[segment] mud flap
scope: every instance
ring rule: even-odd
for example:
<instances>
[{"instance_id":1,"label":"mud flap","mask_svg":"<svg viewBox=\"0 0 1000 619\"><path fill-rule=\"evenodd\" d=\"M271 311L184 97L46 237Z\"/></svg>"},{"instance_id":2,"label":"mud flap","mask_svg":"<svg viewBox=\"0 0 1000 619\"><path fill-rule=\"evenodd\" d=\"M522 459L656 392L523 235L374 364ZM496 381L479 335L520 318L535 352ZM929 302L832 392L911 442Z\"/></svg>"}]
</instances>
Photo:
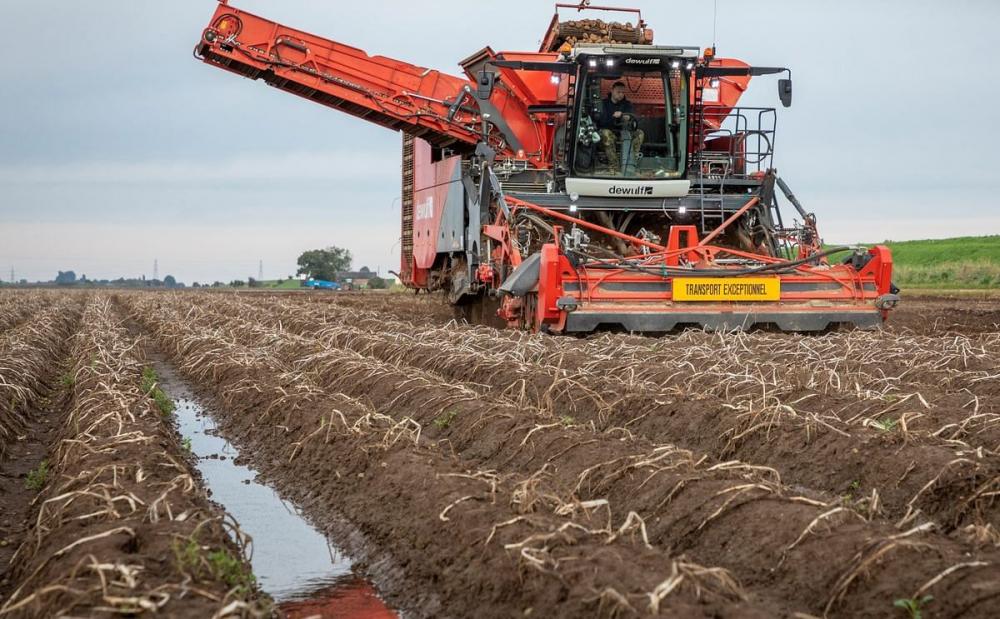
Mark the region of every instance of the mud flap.
<instances>
[{"instance_id":1,"label":"mud flap","mask_svg":"<svg viewBox=\"0 0 1000 619\"><path fill-rule=\"evenodd\" d=\"M486 326L502 329L508 326L498 315L500 304L498 299L481 294L464 296L459 303L452 305L453 316L457 320L466 322L470 324Z\"/></svg>"},{"instance_id":2,"label":"mud flap","mask_svg":"<svg viewBox=\"0 0 1000 619\"><path fill-rule=\"evenodd\" d=\"M500 291L505 294L509 294L516 297L522 297L536 287L539 281L540 271L541 253L535 253L524 260L507 278L500 287Z\"/></svg>"}]
</instances>

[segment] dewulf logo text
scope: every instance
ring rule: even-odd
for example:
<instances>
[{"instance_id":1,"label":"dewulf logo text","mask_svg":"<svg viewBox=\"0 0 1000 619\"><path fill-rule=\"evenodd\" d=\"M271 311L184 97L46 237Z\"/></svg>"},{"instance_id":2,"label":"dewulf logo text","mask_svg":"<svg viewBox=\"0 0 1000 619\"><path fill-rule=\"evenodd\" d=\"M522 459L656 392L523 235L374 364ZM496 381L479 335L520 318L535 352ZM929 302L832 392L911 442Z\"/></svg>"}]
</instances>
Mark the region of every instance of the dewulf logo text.
<instances>
[{"instance_id":1,"label":"dewulf logo text","mask_svg":"<svg viewBox=\"0 0 1000 619\"><path fill-rule=\"evenodd\" d=\"M433 197L429 197L425 202L416 204L414 221L419 221L431 219L434 217L434 202Z\"/></svg>"},{"instance_id":2,"label":"dewulf logo text","mask_svg":"<svg viewBox=\"0 0 1000 619\"><path fill-rule=\"evenodd\" d=\"M641 65L658 65L662 62L660 58L652 58L642 59L632 58L628 58L624 60L626 64Z\"/></svg>"},{"instance_id":3,"label":"dewulf logo text","mask_svg":"<svg viewBox=\"0 0 1000 619\"><path fill-rule=\"evenodd\" d=\"M611 186L609 189L609 195L620 196L653 196L653 186L632 186L628 187L618 186Z\"/></svg>"}]
</instances>

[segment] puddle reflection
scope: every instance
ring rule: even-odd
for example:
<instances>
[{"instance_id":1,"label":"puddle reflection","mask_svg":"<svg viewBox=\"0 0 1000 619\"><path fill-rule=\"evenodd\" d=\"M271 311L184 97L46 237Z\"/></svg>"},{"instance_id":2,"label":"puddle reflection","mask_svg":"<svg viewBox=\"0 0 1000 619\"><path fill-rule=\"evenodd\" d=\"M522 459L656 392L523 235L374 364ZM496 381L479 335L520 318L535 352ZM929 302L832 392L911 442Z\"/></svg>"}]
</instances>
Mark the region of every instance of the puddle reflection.
<instances>
[{"instance_id":1,"label":"puddle reflection","mask_svg":"<svg viewBox=\"0 0 1000 619\"><path fill-rule=\"evenodd\" d=\"M270 487L257 483L252 469L234 462L239 453L228 441L215 435L216 425L196 400L180 398L175 400L177 420L181 435L190 441L190 448L198 458L198 467L214 499L240 522L241 529L253 538L252 566L262 589L271 596L290 617L345 618L394 618L398 616L384 605L371 585L351 572L351 565L328 541L326 537L307 522L293 505L284 500Z\"/></svg>"},{"instance_id":2,"label":"puddle reflection","mask_svg":"<svg viewBox=\"0 0 1000 619\"><path fill-rule=\"evenodd\" d=\"M320 584L310 590L303 590L299 598L293 596L279 605L279 609L290 619L305 619L310 617L320 619L397 619L398 615L383 603L369 582L354 575L346 575L325 584Z\"/></svg>"}]
</instances>

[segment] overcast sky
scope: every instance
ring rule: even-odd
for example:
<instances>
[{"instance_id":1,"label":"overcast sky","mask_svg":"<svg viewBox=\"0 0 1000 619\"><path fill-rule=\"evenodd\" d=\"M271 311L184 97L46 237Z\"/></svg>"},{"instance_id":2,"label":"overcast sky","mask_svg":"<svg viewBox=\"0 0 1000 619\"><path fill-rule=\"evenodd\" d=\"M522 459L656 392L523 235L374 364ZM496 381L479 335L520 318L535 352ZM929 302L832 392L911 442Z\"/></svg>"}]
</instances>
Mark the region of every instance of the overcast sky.
<instances>
[{"instance_id":1,"label":"overcast sky","mask_svg":"<svg viewBox=\"0 0 1000 619\"><path fill-rule=\"evenodd\" d=\"M95 278L150 275L157 258L161 277L169 273L188 283L254 277L262 259L266 279L292 274L300 251L334 244L352 249L356 267L398 269L400 135L194 61L191 52L214 9L212 0L139 1L0 0L0 277L52 279L60 268ZM995 29L1000 20L1000 3L992 0L805 1L719 0L718 52L756 64L791 66L795 80L795 106L779 112L776 165L808 208L818 214L821 231L829 242L1000 234L1000 130L1000 56ZM553 8L547 1L393 0L376 2L232 0L236 6L378 53L458 74L457 61L488 44L498 50L536 50ZM642 7L659 44L707 45L712 42L712 1L623 0ZM777 105L775 79L762 77L753 84L744 104Z\"/></svg>"}]
</instances>

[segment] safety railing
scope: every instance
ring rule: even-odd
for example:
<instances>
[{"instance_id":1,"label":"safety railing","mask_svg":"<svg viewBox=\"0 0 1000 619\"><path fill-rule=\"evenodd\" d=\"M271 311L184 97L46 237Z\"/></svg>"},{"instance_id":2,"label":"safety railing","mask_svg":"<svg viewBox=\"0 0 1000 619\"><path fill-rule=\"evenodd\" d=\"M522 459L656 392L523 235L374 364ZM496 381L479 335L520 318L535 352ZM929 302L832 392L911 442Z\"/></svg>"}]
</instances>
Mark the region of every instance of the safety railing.
<instances>
[{"instance_id":1,"label":"safety railing","mask_svg":"<svg viewBox=\"0 0 1000 619\"><path fill-rule=\"evenodd\" d=\"M759 178L772 167L776 127L776 108L737 107L727 110L720 110L707 106L698 106L693 116L695 124L694 139L689 168L689 177L696 186L719 186L730 180Z\"/></svg>"}]
</instances>

